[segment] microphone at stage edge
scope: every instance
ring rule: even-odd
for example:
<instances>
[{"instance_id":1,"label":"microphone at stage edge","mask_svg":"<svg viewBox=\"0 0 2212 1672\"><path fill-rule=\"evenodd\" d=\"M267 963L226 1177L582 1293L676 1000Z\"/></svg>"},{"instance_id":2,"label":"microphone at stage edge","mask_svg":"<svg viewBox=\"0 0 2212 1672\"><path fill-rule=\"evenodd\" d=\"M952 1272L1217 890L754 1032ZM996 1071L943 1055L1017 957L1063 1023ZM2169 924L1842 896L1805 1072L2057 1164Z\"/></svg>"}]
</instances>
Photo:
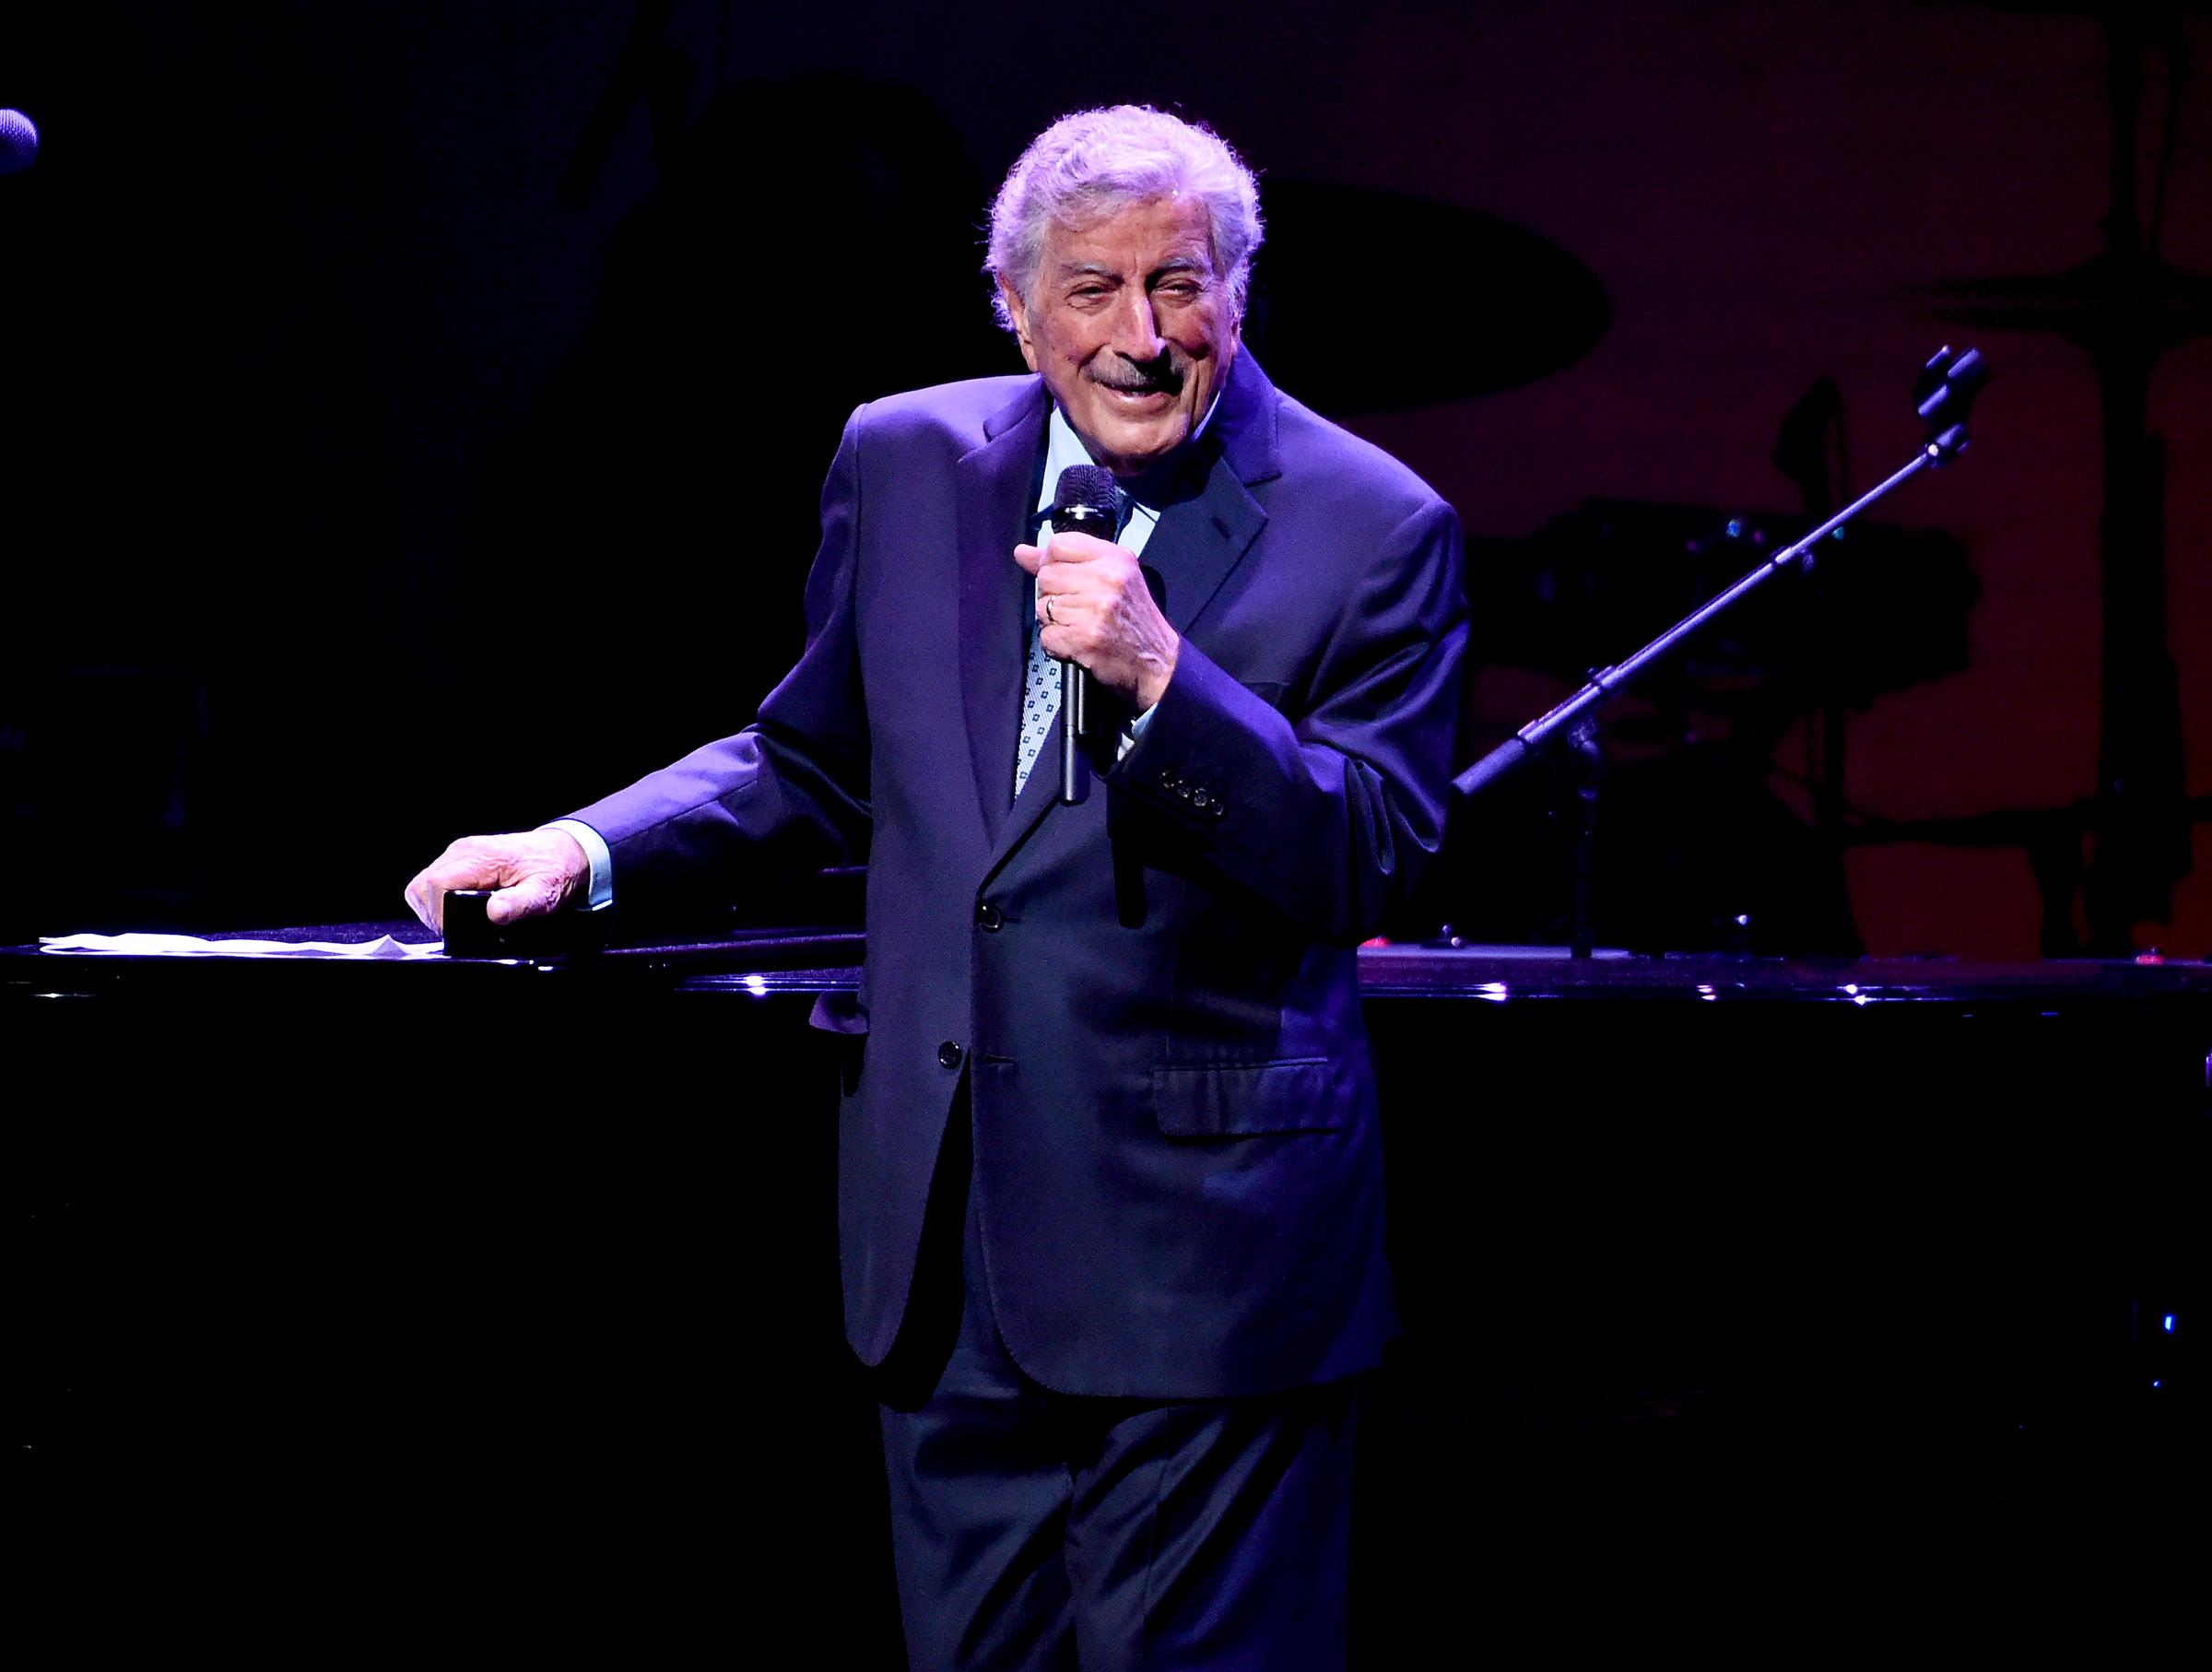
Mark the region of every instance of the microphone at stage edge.
<instances>
[{"instance_id":1,"label":"microphone at stage edge","mask_svg":"<svg viewBox=\"0 0 2212 1672\"><path fill-rule=\"evenodd\" d=\"M1112 541L1117 529L1118 500L1112 471L1093 465L1064 468L1057 481L1051 518L1053 533L1081 532ZM1062 663L1062 802L1072 805L1080 798L1081 760L1077 742L1087 698L1088 674L1071 660Z\"/></svg>"},{"instance_id":2,"label":"microphone at stage edge","mask_svg":"<svg viewBox=\"0 0 2212 1672\"><path fill-rule=\"evenodd\" d=\"M20 112L11 109L0 109L0 175L12 174L27 170L35 159L39 148L39 135L35 124Z\"/></svg>"}]
</instances>

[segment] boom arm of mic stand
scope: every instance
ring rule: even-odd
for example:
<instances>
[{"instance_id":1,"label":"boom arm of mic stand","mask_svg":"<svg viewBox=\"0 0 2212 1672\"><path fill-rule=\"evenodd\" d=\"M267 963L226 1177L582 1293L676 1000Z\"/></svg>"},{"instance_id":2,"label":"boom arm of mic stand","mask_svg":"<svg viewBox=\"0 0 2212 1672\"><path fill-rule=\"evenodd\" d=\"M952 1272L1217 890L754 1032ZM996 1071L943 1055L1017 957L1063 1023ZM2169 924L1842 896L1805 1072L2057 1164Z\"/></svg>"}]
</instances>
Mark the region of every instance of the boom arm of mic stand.
<instances>
[{"instance_id":1,"label":"boom arm of mic stand","mask_svg":"<svg viewBox=\"0 0 2212 1672\"><path fill-rule=\"evenodd\" d=\"M1715 618L1726 612L1752 590L1923 469L1952 460L1968 443L1964 427L1956 425L1928 442L1906 465L1791 546L1780 551L1619 664L1595 671L1577 692L1539 718L1522 728L1456 777L1452 787L1462 796L1474 796L1544 749L1559 731L1570 728Z\"/></svg>"}]
</instances>

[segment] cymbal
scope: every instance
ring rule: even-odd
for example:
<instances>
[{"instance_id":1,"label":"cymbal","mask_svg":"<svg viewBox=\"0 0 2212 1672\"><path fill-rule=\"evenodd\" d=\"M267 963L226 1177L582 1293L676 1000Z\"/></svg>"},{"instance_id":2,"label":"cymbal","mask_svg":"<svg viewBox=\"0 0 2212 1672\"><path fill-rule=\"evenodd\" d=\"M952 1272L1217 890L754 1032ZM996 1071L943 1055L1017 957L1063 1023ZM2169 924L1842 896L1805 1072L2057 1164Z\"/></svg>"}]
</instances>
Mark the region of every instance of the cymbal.
<instances>
[{"instance_id":1,"label":"cymbal","mask_svg":"<svg viewBox=\"0 0 2212 1672\"><path fill-rule=\"evenodd\" d=\"M1256 260L1245 330L1256 354L1286 390L1320 410L1339 414L1398 409L1518 387L1574 364L1596 344L1611 323L1608 299L1597 277L1559 246L1511 221L1460 206L1347 185L1271 179L1264 194L1268 234ZM1397 347L1379 350L1374 327L1394 314Z\"/></svg>"}]
</instances>

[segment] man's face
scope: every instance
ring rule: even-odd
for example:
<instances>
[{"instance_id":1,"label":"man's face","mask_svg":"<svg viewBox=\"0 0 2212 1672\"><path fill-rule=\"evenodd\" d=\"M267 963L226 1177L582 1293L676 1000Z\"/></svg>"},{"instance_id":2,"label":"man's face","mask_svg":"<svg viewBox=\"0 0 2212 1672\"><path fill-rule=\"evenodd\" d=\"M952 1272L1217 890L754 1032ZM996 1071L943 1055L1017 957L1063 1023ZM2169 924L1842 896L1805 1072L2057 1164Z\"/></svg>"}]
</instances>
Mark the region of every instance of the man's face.
<instances>
[{"instance_id":1,"label":"man's face","mask_svg":"<svg viewBox=\"0 0 2212 1672\"><path fill-rule=\"evenodd\" d=\"M1195 198L1169 196L1136 203L1080 228L1052 222L1030 298L1005 291L1024 358L1042 376L1063 414L1096 460L1123 477L1134 474L1186 442L1206 413L1241 345L1240 325L1226 277L1214 270L1205 208Z\"/></svg>"}]
</instances>

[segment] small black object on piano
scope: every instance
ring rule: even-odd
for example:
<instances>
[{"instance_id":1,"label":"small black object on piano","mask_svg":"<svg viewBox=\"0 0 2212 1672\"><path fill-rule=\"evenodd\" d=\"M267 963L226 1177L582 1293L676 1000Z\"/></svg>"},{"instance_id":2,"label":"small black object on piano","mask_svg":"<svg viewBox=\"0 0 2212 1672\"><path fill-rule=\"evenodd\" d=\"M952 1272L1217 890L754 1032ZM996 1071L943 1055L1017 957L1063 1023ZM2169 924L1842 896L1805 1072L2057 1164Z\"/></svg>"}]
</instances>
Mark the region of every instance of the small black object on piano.
<instances>
[{"instance_id":1,"label":"small black object on piano","mask_svg":"<svg viewBox=\"0 0 2212 1672\"><path fill-rule=\"evenodd\" d=\"M448 958L532 959L596 952L606 947L611 912L564 910L495 924L488 916L488 904L496 889L447 890L443 896L444 952Z\"/></svg>"}]
</instances>

